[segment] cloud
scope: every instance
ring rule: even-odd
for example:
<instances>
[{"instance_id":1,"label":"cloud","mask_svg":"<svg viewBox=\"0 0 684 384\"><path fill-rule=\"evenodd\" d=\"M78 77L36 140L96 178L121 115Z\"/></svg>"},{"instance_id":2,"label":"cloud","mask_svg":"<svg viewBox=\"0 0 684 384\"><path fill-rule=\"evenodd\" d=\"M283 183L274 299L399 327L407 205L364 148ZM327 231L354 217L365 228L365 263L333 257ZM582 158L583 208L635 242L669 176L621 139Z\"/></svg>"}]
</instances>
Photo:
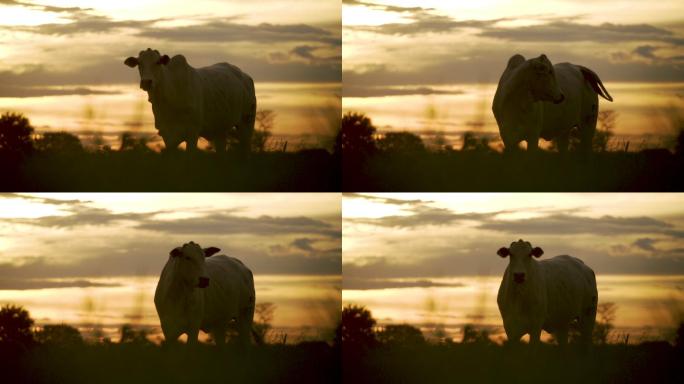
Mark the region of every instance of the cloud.
<instances>
[{"instance_id":1,"label":"cloud","mask_svg":"<svg viewBox=\"0 0 684 384\"><path fill-rule=\"evenodd\" d=\"M356 278L344 276L343 281L343 289L348 290L368 290L387 289L410 288L452 287L462 287L465 285L461 283L441 283L432 281L427 279L411 280L374 279Z\"/></svg>"},{"instance_id":2,"label":"cloud","mask_svg":"<svg viewBox=\"0 0 684 384\"><path fill-rule=\"evenodd\" d=\"M394 96L417 95L456 95L463 94L463 91L457 90L440 90L429 87L399 88L383 87L348 86L343 86L343 97L381 97Z\"/></svg>"},{"instance_id":3,"label":"cloud","mask_svg":"<svg viewBox=\"0 0 684 384\"><path fill-rule=\"evenodd\" d=\"M480 224L478 228L519 235L567 235L588 234L609 236L613 235L640 234L650 233L667 235L676 238L684 238L684 231L677 229L671 224L664 221L644 216L640 217L619 217L607 215L597 218L585 217L567 214L553 214L548 216L528 219L491 221Z\"/></svg>"},{"instance_id":4,"label":"cloud","mask_svg":"<svg viewBox=\"0 0 684 384\"><path fill-rule=\"evenodd\" d=\"M279 24L263 23L256 25L243 24L218 19L195 25L168 28L154 27L147 27L138 32L137 36L177 42L246 42L264 44L271 44L285 42L309 42L322 43L332 46L341 46L341 37L325 29L305 24Z\"/></svg>"},{"instance_id":5,"label":"cloud","mask_svg":"<svg viewBox=\"0 0 684 384\"><path fill-rule=\"evenodd\" d=\"M684 45L684 38L675 35L672 31L647 24L622 24L604 23L596 25L565 21L554 21L546 24L511 28L501 28L489 27L480 32L479 36L494 38L510 41L521 42L578 42L583 41L610 44L621 42L635 42L652 41L663 42L675 45Z\"/></svg>"},{"instance_id":6,"label":"cloud","mask_svg":"<svg viewBox=\"0 0 684 384\"><path fill-rule=\"evenodd\" d=\"M38 97L54 96L75 95L105 95L118 94L121 92L115 91L99 90L86 87L71 87L57 88L35 87L7 86L0 89L0 98L15 98Z\"/></svg>"},{"instance_id":7,"label":"cloud","mask_svg":"<svg viewBox=\"0 0 684 384\"><path fill-rule=\"evenodd\" d=\"M61 280L39 279L26 279L4 278L0 278L0 290L29 290L44 289L67 288L78 288L101 287L111 287L120 286L120 283L103 283L95 282L83 279L73 280Z\"/></svg>"},{"instance_id":8,"label":"cloud","mask_svg":"<svg viewBox=\"0 0 684 384\"><path fill-rule=\"evenodd\" d=\"M37 4L25 1L11 0L0 0L0 5L15 6L20 6L42 11L56 13L74 13L88 11L92 10L92 8L70 7L63 7L47 5Z\"/></svg>"},{"instance_id":9,"label":"cloud","mask_svg":"<svg viewBox=\"0 0 684 384\"><path fill-rule=\"evenodd\" d=\"M390 5L380 4L371 2L355 0L343 0L343 4L366 7L387 12L404 13L420 13L428 11L434 10L434 8L415 7L406 7Z\"/></svg>"},{"instance_id":10,"label":"cloud","mask_svg":"<svg viewBox=\"0 0 684 384\"><path fill-rule=\"evenodd\" d=\"M314 244L315 240L308 238L296 238L291 244L291 246L303 251L312 252L314 251L313 242Z\"/></svg>"},{"instance_id":11,"label":"cloud","mask_svg":"<svg viewBox=\"0 0 684 384\"><path fill-rule=\"evenodd\" d=\"M635 246L640 249L647 251L651 251L651 252L656 250L654 246L654 245L657 241L657 240L650 238L640 238L636 240L635 240L632 245Z\"/></svg>"},{"instance_id":12,"label":"cloud","mask_svg":"<svg viewBox=\"0 0 684 384\"><path fill-rule=\"evenodd\" d=\"M153 220L140 223L136 228L166 233L185 234L217 235L246 234L261 236L270 236L288 234L315 234L331 238L341 238L340 229L326 222L302 216L296 217L277 217L264 215L256 218L244 217L222 213L213 213L201 217L181 219L170 221Z\"/></svg>"},{"instance_id":13,"label":"cloud","mask_svg":"<svg viewBox=\"0 0 684 384\"><path fill-rule=\"evenodd\" d=\"M650 59L655 59L656 57L654 53L658 48L650 45L641 45L643 46L639 46L633 50L633 53L639 56Z\"/></svg>"},{"instance_id":14,"label":"cloud","mask_svg":"<svg viewBox=\"0 0 684 384\"><path fill-rule=\"evenodd\" d=\"M401 205L417 205L421 206L433 202L428 200L415 199L411 200L404 199L383 197L363 194L359 193L343 193L344 198L353 198L364 199L384 204Z\"/></svg>"}]
</instances>

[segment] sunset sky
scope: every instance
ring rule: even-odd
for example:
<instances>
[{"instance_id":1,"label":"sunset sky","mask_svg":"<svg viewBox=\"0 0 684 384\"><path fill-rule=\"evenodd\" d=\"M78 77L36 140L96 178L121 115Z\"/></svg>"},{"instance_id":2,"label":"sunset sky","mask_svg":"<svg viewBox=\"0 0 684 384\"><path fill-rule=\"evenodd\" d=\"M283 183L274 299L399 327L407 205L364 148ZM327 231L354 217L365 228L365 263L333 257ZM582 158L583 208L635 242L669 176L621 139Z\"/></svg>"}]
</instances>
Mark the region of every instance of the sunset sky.
<instances>
[{"instance_id":1,"label":"sunset sky","mask_svg":"<svg viewBox=\"0 0 684 384\"><path fill-rule=\"evenodd\" d=\"M614 98L614 104L601 100L599 108L616 110L619 114L616 133L626 136L671 135L673 127L668 126L666 110L684 108L684 6L681 1L668 0L655 3L638 1L612 0L591 2L570 0L545 2L498 0L473 2L354 0L343 0L343 109L367 112L381 130L410 130L429 136L426 132L440 130L453 137L469 129L489 134L498 130L491 114L491 101L499 78L509 58L517 52L529 58L545 53L553 63L570 62L585 65L597 72Z\"/></svg>"},{"instance_id":2,"label":"sunset sky","mask_svg":"<svg viewBox=\"0 0 684 384\"><path fill-rule=\"evenodd\" d=\"M541 259L567 254L580 258L596 272L600 302L612 301L619 305L618 324L627 327L673 325L667 308L674 308L674 317L684 315L684 296L680 290L684 281L684 196L677 194L401 194L345 194L343 201L343 298L345 303L366 304L384 322L409 322L421 324L439 319L454 326L467 322L472 313L483 312L487 324L501 324L496 303L496 293L508 260L496 256L497 249L521 238L546 251Z\"/></svg>"},{"instance_id":3,"label":"sunset sky","mask_svg":"<svg viewBox=\"0 0 684 384\"><path fill-rule=\"evenodd\" d=\"M105 135L124 130L136 130L142 133L153 133L151 108L139 87L138 72L123 65L123 60L150 46L168 55L184 54L192 66L199 67L225 61L239 66L255 79L259 109L273 109L277 114L275 135L330 135L330 110L339 110L341 58L340 1L301 0L293 4L275 0L235 1L216 0L180 1L143 0L101 1L64 1L0 0L0 109L21 111L27 114L37 128L44 130L99 131Z\"/></svg>"},{"instance_id":4,"label":"sunset sky","mask_svg":"<svg viewBox=\"0 0 684 384\"><path fill-rule=\"evenodd\" d=\"M153 326L159 325L152 299L158 278L172 248L192 240L205 247L214 246L221 248L221 253L236 257L245 263L254 273L258 302L276 303L274 325L286 328L334 328L340 305L341 264L340 197L336 194L299 194L56 194L34 195L18 194L0 195L0 304L11 303L24 305L39 323L70 323L97 322L111 326L127 322L138 312L138 323Z\"/></svg>"}]
</instances>

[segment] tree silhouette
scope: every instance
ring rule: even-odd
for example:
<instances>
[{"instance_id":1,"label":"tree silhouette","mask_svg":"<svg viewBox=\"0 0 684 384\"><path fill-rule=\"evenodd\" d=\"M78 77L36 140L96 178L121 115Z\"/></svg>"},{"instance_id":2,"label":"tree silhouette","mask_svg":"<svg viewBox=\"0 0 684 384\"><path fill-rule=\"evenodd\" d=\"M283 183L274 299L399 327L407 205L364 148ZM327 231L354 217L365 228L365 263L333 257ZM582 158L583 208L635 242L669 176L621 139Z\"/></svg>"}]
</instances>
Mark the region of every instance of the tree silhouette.
<instances>
[{"instance_id":1,"label":"tree silhouette","mask_svg":"<svg viewBox=\"0 0 684 384\"><path fill-rule=\"evenodd\" d=\"M424 153L426 150L425 146L422 140L418 135L406 131L402 132L391 132L387 134L377 142L377 148L384 152L407 153Z\"/></svg>"},{"instance_id":2,"label":"tree silhouette","mask_svg":"<svg viewBox=\"0 0 684 384\"><path fill-rule=\"evenodd\" d=\"M20 113L6 112L0 116L0 154L15 156L22 156L30 154L33 149L33 143L31 139L31 135L35 129L30 124L29 120Z\"/></svg>"},{"instance_id":3,"label":"tree silhouette","mask_svg":"<svg viewBox=\"0 0 684 384\"><path fill-rule=\"evenodd\" d=\"M267 144L272 135L272 131L274 127L275 119L276 115L274 111L270 110L258 110L255 119L256 124L252 139L252 149L256 152L263 152L267 150Z\"/></svg>"},{"instance_id":4,"label":"tree silhouette","mask_svg":"<svg viewBox=\"0 0 684 384\"><path fill-rule=\"evenodd\" d=\"M65 324L55 324L51 325L46 325L35 334L36 341L42 344L68 346L78 346L83 344L83 338L80 333L76 328Z\"/></svg>"},{"instance_id":5,"label":"tree silhouette","mask_svg":"<svg viewBox=\"0 0 684 384\"><path fill-rule=\"evenodd\" d=\"M262 341L265 341L268 334L272 328L272 323L274 316L274 312L276 308L276 304L269 302L264 302L256 305L255 310L255 319L253 327L258 339Z\"/></svg>"},{"instance_id":6,"label":"tree silhouette","mask_svg":"<svg viewBox=\"0 0 684 384\"><path fill-rule=\"evenodd\" d=\"M342 118L342 122L340 134L340 146L344 154L359 155L363 156L373 154L376 150L376 145L374 137L376 129L372 124L371 120L362 113L348 112Z\"/></svg>"},{"instance_id":7,"label":"tree silhouette","mask_svg":"<svg viewBox=\"0 0 684 384\"><path fill-rule=\"evenodd\" d=\"M29 312L19 306L7 304L0 309L0 345L5 345L25 347L32 345L34 340L31 328L34 324L34 320L30 316Z\"/></svg>"},{"instance_id":8,"label":"tree silhouette","mask_svg":"<svg viewBox=\"0 0 684 384\"><path fill-rule=\"evenodd\" d=\"M394 325L388 325L378 333L377 338L380 343L395 346L403 345L404 346L410 346L423 345L425 341L423 334L418 328L407 324L398 324Z\"/></svg>"},{"instance_id":9,"label":"tree silhouette","mask_svg":"<svg viewBox=\"0 0 684 384\"><path fill-rule=\"evenodd\" d=\"M77 136L66 132L47 132L37 139L35 141L35 149L42 152L63 153L82 153L84 148L81 142Z\"/></svg>"},{"instance_id":10,"label":"tree silhouette","mask_svg":"<svg viewBox=\"0 0 684 384\"><path fill-rule=\"evenodd\" d=\"M608 342L609 336L614 327L613 323L615 319L615 315L617 310L617 305L613 302L606 302L598 304L596 322L593 334L593 341L597 344L605 344Z\"/></svg>"},{"instance_id":11,"label":"tree silhouette","mask_svg":"<svg viewBox=\"0 0 684 384\"><path fill-rule=\"evenodd\" d=\"M374 326L376 325L376 321L372 316L371 312L364 307L351 304L343 308L342 315L342 321L341 336L343 347L353 349L372 347L377 344L377 342L374 331Z\"/></svg>"}]
</instances>

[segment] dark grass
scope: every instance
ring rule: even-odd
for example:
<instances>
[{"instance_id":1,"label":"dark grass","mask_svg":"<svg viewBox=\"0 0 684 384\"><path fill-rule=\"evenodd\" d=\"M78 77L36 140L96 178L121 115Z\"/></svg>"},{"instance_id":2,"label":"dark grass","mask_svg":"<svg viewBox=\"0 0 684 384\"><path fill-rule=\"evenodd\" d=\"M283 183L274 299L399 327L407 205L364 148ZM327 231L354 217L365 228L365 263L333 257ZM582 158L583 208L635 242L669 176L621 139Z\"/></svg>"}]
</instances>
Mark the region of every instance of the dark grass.
<instances>
[{"instance_id":1,"label":"dark grass","mask_svg":"<svg viewBox=\"0 0 684 384\"><path fill-rule=\"evenodd\" d=\"M251 191L255 192L286 191L339 191L341 187L340 159L324 150L306 150L294 153L275 152L255 153L246 158L234 153L219 154L206 152L190 154L184 152L164 153L128 151L69 154L57 154L37 153L21 161L3 160L4 174L0 180L0 189L7 191L107 191L112 192L139 191Z\"/></svg>"},{"instance_id":2,"label":"dark grass","mask_svg":"<svg viewBox=\"0 0 684 384\"><path fill-rule=\"evenodd\" d=\"M379 347L362 352L343 350L343 383L497 383L570 383L584 384L595 383L682 383L684 379L684 354L666 342L638 345L614 345L596 346L586 353L573 349L561 350L556 346L544 345L533 355L526 347L515 349L494 345L461 344L445 345L431 345L408 347Z\"/></svg>"},{"instance_id":3,"label":"dark grass","mask_svg":"<svg viewBox=\"0 0 684 384\"><path fill-rule=\"evenodd\" d=\"M610 152L586 154L572 153L562 154L554 152L540 151L536 153L523 152L511 154L476 151L428 152L411 154L391 153L380 153L363 158L344 155L343 174L343 191L438 192L470 191L475 192L544 192L641 191L684 191L684 158L663 149L638 152Z\"/></svg>"},{"instance_id":4,"label":"dark grass","mask_svg":"<svg viewBox=\"0 0 684 384\"><path fill-rule=\"evenodd\" d=\"M313 342L296 345L270 345L255 347L247 354L230 348L219 350L214 346L202 345L195 349L189 349L184 345L172 348L149 345L121 344L104 344L69 347L41 345L20 353L5 353L0 362L0 382L6 383L208 383L334 383L340 380L340 355L334 348L324 343Z\"/></svg>"}]
</instances>

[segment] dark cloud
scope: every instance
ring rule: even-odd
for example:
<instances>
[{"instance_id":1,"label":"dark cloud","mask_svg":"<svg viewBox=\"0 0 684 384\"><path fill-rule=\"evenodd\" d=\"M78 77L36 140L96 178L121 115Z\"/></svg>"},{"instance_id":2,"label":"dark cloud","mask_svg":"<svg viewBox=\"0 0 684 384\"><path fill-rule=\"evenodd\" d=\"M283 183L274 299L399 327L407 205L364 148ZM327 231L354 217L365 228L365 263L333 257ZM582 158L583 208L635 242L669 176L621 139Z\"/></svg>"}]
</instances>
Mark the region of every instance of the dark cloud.
<instances>
[{"instance_id":1,"label":"dark cloud","mask_svg":"<svg viewBox=\"0 0 684 384\"><path fill-rule=\"evenodd\" d=\"M613 235L636 234L645 234L650 233L661 234L677 238L684 238L684 231L675 229L673 225L664 221L648 217L626 217L604 216L597 218L585 217L567 214L553 214L548 216L528 219L499 221L490 221L480 224L477 228L524 236L543 235L567 235L588 234L609 236Z\"/></svg>"},{"instance_id":2,"label":"dark cloud","mask_svg":"<svg viewBox=\"0 0 684 384\"><path fill-rule=\"evenodd\" d=\"M341 238L340 229L326 222L306 217L284 217L262 216L255 218L237 216L232 214L213 213L197 218L190 218L165 221L158 220L141 222L136 228L166 233L183 234L219 235L242 234L247 234L259 236L268 236L288 234L314 234L332 238Z\"/></svg>"},{"instance_id":3,"label":"dark cloud","mask_svg":"<svg viewBox=\"0 0 684 384\"><path fill-rule=\"evenodd\" d=\"M47 12L58 13L75 13L89 11L93 8L69 7L63 7L47 5L35 4L27 1L9 0L0 0L0 5L16 6L20 6Z\"/></svg>"},{"instance_id":4,"label":"dark cloud","mask_svg":"<svg viewBox=\"0 0 684 384\"><path fill-rule=\"evenodd\" d=\"M457 222L470 221L479 221L490 218L502 212L486 213L455 213L448 209L422 206L411 208L413 214L402 216L398 215L379 218L350 218L345 220L349 222L361 224L367 224L384 227L409 228L434 225L439 226L451 225Z\"/></svg>"},{"instance_id":5,"label":"dark cloud","mask_svg":"<svg viewBox=\"0 0 684 384\"><path fill-rule=\"evenodd\" d=\"M655 54L653 53L659 48L649 45L641 45L643 46L639 46L633 50L633 53L639 56L646 58L652 59L656 58Z\"/></svg>"},{"instance_id":6,"label":"dark cloud","mask_svg":"<svg viewBox=\"0 0 684 384\"><path fill-rule=\"evenodd\" d=\"M480 32L479 36L490 37L505 40L520 42L574 42L583 41L605 43L653 41L669 43L675 45L684 45L684 38L676 36L672 31L647 24L621 24L605 23L598 25L594 25L575 22L558 21L539 25L518 27L512 28L497 28L491 27Z\"/></svg>"},{"instance_id":7,"label":"dark cloud","mask_svg":"<svg viewBox=\"0 0 684 384\"><path fill-rule=\"evenodd\" d=\"M105 95L118 94L121 92L115 91L98 90L86 87L58 88L30 87L12 86L6 86L0 89L0 98L15 98L38 97L54 96L75 95Z\"/></svg>"},{"instance_id":8,"label":"dark cloud","mask_svg":"<svg viewBox=\"0 0 684 384\"><path fill-rule=\"evenodd\" d=\"M401 205L424 205L433 201L431 201L418 199L408 200L407 199L391 198L369 195L358 193L343 193L344 198L355 198L364 199L377 202L384 204Z\"/></svg>"},{"instance_id":9,"label":"dark cloud","mask_svg":"<svg viewBox=\"0 0 684 384\"><path fill-rule=\"evenodd\" d=\"M635 240L632 245L637 247L640 249L647 251L651 251L651 252L656 250L654 246L654 245L657 241L657 240L650 238L640 238L636 240Z\"/></svg>"},{"instance_id":10,"label":"dark cloud","mask_svg":"<svg viewBox=\"0 0 684 384\"><path fill-rule=\"evenodd\" d=\"M312 252L315 250L313 246L313 244L316 240L315 239L305 238L296 238L291 244L291 246L303 251Z\"/></svg>"},{"instance_id":11,"label":"dark cloud","mask_svg":"<svg viewBox=\"0 0 684 384\"><path fill-rule=\"evenodd\" d=\"M0 278L0 290L27 290L44 289L67 288L109 287L121 286L119 283L103 283L95 282L83 279L73 280L60 280L38 279L26 279L4 278Z\"/></svg>"},{"instance_id":12,"label":"dark cloud","mask_svg":"<svg viewBox=\"0 0 684 384\"><path fill-rule=\"evenodd\" d=\"M462 287L465 285L461 283L441 283L432 281L427 279L413 280L402 280L380 279L371 279L347 277L343 277L343 289L348 290L369 290L386 289L409 288L451 287Z\"/></svg>"},{"instance_id":13,"label":"dark cloud","mask_svg":"<svg viewBox=\"0 0 684 384\"><path fill-rule=\"evenodd\" d=\"M404 13L419 13L434 10L433 8L413 7L404 7L391 5L379 4L371 2L355 0L343 0L343 4L361 6L383 11L387 12Z\"/></svg>"},{"instance_id":14,"label":"dark cloud","mask_svg":"<svg viewBox=\"0 0 684 384\"><path fill-rule=\"evenodd\" d=\"M429 87L401 88L379 87L353 86L349 86L343 85L343 97L380 97L393 96L416 95L456 95L463 94L463 91L457 90L450 91L448 90L439 90Z\"/></svg>"},{"instance_id":15,"label":"dark cloud","mask_svg":"<svg viewBox=\"0 0 684 384\"><path fill-rule=\"evenodd\" d=\"M448 16L432 14L422 12L415 14L411 17L413 21L409 23L391 23L374 26L354 26L346 27L355 30L366 31L380 34L397 35L415 35L431 33L441 34L448 33L468 28L476 28L480 29L489 27L501 21L510 20L505 18L490 20L457 20Z\"/></svg>"},{"instance_id":16,"label":"dark cloud","mask_svg":"<svg viewBox=\"0 0 684 384\"><path fill-rule=\"evenodd\" d=\"M283 42L309 42L322 43L332 46L341 46L341 37L325 29L304 24L275 24L265 23L254 25L240 24L232 21L218 20L213 20L202 24L189 26L163 28L150 26L142 29L136 36L179 42L246 42L264 44L271 44Z\"/></svg>"}]
</instances>

